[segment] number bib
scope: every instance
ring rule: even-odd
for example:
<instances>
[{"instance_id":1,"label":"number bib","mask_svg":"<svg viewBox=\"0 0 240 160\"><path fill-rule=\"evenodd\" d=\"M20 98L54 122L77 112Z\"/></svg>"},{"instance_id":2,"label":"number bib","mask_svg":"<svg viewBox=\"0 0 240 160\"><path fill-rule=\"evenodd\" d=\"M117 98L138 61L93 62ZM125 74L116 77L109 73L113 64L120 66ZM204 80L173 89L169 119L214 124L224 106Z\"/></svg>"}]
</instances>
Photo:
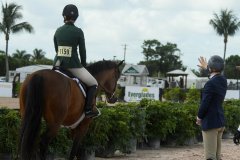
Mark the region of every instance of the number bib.
<instances>
[{"instance_id":1,"label":"number bib","mask_svg":"<svg viewBox=\"0 0 240 160\"><path fill-rule=\"evenodd\" d=\"M72 55L72 47L66 46L58 46L58 51L57 56L66 57L71 57Z\"/></svg>"}]
</instances>

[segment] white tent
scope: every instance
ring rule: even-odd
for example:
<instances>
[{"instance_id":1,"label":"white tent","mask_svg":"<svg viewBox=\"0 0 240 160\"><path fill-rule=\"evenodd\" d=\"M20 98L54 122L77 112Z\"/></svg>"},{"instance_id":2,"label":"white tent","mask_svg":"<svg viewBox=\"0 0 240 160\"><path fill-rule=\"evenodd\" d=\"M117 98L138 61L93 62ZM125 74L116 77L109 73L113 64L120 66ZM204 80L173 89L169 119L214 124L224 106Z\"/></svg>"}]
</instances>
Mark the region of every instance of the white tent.
<instances>
[{"instance_id":1,"label":"white tent","mask_svg":"<svg viewBox=\"0 0 240 160\"><path fill-rule=\"evenodd\" d=\"M195 85L197 89L203 88L204 84L207 82L208 78L206 77L199 77L194 74L191 69L192 68L188 68L184 71L187 73L188 73L187 82L187 88L191 88L192 85Z\"/></svg>"},{"instance_id":2,"label":"white tent","mask_svg":"<svg viewBox=\"0 0 240 160\"><path fill-rule=\"evenodd\" d=\"M184 72L188 74L188 78L195 79L193 78L197 79L198 77L194 74L190 68L187 68Z\"/></svg>"}]
</instances>

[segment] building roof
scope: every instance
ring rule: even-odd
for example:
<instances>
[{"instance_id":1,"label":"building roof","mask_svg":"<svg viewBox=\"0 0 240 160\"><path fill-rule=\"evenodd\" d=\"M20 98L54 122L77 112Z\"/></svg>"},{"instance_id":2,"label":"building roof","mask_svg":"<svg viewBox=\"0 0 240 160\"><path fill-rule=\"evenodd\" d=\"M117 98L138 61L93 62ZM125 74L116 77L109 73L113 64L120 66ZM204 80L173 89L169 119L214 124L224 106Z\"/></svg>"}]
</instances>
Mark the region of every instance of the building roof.
<instances>
[{"instance_id":1,"label":"building roof","mask_svg":"<svg viewBox=\"0 0 240 160\"><path fill-rule=\"evenodd\" d=\"M29 65L31 66L27 66L21 67L16 69L17 72L26 72L30 73L43 69L52 69L53 66L51 65Z\"/></svg>"},{"instance_id":2,"label":"building roof","mask_svg":"<svg viewBox=\"0 0 240 160\"><path fill-rule=\"evenodd\" d=\"M146 66L144 65L138 65L126 64L123 69L122 72L123 75L127 75L140 76L145 76L149 75L149 72Z\"/></svg>"},{"instance_id":3,"label":"building roof","mask_svg":"<svg viewBox=\"0 0 240 160\"><path fill-rule=\"evenodd\" d=\"M177 69L178 70L175 70L165 73L169 76L178 76L183 75L187 76L189 74L181 70Z\"/></svg>"}]
</instances>

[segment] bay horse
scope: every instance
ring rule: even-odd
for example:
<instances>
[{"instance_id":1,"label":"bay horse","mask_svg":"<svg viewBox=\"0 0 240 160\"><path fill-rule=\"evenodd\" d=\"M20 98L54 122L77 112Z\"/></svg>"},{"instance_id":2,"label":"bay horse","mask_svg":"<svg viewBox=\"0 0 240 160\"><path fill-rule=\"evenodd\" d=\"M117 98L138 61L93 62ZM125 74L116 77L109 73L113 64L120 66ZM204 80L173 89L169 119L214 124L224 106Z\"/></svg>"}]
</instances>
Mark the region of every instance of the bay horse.
<instances>
[{"instance_id":1,"label":"bay horse","mask_svg":"<svg viewBox=\"0 0 240 160\"><path fill-rule=\"evenodd\" d=\"M58 131L61 126L70 126L78 121L82 114L84 113L85 99L84 95L79 88L78 84L74 80L52 70L48 69L44 69L35 72L28 76L21 86L20 95L20 112L22 119L20 139L19 143L20 159L23 160L29 160L38 159L45 160L48 149L48 146L51 140L57 135ZM101 90L105 92L108 102L113 103L117 100L114 94L120 74L119 66L123 63L123 61L116 63L115 61L103 60L92 64L85 68L96 78L98 85L98 90ZM92 118L84 118L77 126L71 129L73 137L73 142L69 158L69 160L72 160L76 157L80 159L79 151L81 142L87 131L92 120ZM37 143L40 132L42 117L45 121L46 125L46 131L41 136L39 143Z\"/></svg>"}]
</instances>

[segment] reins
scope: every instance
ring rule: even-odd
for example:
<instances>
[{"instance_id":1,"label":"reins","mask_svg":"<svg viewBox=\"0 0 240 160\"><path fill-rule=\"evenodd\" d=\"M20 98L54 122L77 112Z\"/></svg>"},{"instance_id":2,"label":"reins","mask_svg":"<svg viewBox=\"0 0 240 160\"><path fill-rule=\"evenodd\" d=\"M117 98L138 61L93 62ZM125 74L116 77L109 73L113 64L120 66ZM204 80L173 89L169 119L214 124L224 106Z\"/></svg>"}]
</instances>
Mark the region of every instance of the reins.
<instances>
[{"instance_id":1,"label":"reins","mask_svg":"<svg viewBox=\"0 0 240 160\"><path fill-rule=\"evenodd\" d=\"M112 99L115 94L115 91L113 92L108 91L104 88L106 87L102 87L104 86L100 84L102 83L99 83L99 86L102 88L104 92L110 94L111 95L109 99Z\"/></svg>"}]
</instances>

